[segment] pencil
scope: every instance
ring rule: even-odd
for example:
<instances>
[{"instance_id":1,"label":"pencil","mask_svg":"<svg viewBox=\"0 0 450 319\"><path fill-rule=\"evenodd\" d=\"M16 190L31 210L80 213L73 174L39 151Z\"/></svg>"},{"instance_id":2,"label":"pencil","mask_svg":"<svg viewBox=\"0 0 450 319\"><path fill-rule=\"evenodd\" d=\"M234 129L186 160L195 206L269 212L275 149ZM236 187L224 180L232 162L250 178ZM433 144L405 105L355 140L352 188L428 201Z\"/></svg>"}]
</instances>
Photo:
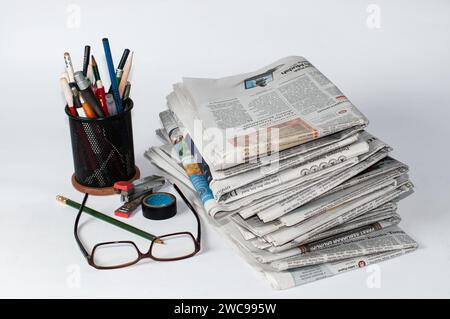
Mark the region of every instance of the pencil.
<instances>
[{"instance_id":1,"label":"pencil","mask_svg":"<svg viewBox=\"0 0 450 319\"><path fill-rule=\"evenodd\" d=\"M75 82L74 77L74 73L72 61L69 53L67 52L65 52L64 54L64 58L67 74L68 72L69 82L69 83L73 83Z\"/></svg>"},{"instance_id":2,"label":"pencil","mask_svg":"<svg viewBox=\"0 0 450 319\"><path fill-rule=\"evenodd\" d=\"M156 243L163 244L163 241L156 236L141 230L128 224L122 222L116 219L99 212L95 210L85 206L83 211L92 216L111 224L128 231L134 234L149 240L151 241L155 241ZM78 203L63 196L59 195L55 197L57 201L79 210L82 205Z\"/></svg>"},{"instance_id":3,"label":"pencil","mask_svg":"<svg viewBox=\"0 0 450 319\"><path fill-rule=\"evenodd\" d=\"M100 74L98 69L98 65L97 64L94 56L92 54L91 59L91 61L94 75L95 83L97 82L95 81L101 80Z\"/></svg>"},{"instance_id":4,"label":"pencil","mask_svg":"<svg viewBox=\"0 0 450 319\"><path fill-rule=\"evenodd\" d=\"M125 49L122 56L116 71L116 77L118 85L119 85L124 71L123 69L127 60L130 50L129 49Z\"/></svg>"},{"instance_id":5,"label":"pencil","mask_svg":"<svg viewBox=\"0 0 450 319\"><path fill-rule=\"evenodd\" d=\"M125 65L123 69L123 72L120 83L119 84L119 93L122 98L123 98L125 87L128 81L129 74L131 70L134 52L132 52L131 55L129 55L126 61Z\"/></svg>"}]
</instances>

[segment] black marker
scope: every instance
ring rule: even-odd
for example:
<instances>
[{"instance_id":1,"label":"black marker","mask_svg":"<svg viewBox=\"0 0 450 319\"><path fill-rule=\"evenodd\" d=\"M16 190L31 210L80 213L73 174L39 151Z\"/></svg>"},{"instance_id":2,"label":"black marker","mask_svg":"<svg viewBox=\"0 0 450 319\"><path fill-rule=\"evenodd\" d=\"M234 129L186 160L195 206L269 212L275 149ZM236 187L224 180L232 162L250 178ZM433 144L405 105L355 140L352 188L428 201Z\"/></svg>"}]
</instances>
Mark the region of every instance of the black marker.
<instances>
[{"instance_id":1,"label":"black marker","mask_svg":"<svg viewBox=\"0 0 450 319\"><path fill-rule=\"evenodd\" d=\"M90 55L90 49L91 49L89 45L86 45L84 49L83 67L83 73L85 77L87 74L88 67L89 63Z\"/></svg>"}]
</instances>

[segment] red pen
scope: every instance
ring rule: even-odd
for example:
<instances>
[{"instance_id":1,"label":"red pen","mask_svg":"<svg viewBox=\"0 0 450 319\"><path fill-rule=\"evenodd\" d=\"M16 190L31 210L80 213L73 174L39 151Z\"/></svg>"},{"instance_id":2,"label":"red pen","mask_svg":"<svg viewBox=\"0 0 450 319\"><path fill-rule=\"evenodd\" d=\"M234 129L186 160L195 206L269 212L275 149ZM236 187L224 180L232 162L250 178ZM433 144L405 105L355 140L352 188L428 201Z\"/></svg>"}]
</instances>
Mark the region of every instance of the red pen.
<instances>
[{"instance_id":1,"label":"red pen","mask_svg":"<svg viewBox=\"0 0 450 319\"><path fill-rule=\"evenodd\" d=\"M60 77L60 83L66 100L69 111L72 116L78 116L78 114L74 106L72 92L69 86L68 82L66 78L62 77L61 79Z\"/></svg>"},{"instance_id":2,"label":"red pen","mask_svg":"<svg viewBox=\"0 0 450 319\"><path fill-rule=\"evenodd\" d=\"M109 116L108 108L107 106L105 89L104 88L101 80L97 80L96 85L97 83L97 86L96 95L100 103L102 109L105 115L105 117Z\"/></svg>"}]
</instances>

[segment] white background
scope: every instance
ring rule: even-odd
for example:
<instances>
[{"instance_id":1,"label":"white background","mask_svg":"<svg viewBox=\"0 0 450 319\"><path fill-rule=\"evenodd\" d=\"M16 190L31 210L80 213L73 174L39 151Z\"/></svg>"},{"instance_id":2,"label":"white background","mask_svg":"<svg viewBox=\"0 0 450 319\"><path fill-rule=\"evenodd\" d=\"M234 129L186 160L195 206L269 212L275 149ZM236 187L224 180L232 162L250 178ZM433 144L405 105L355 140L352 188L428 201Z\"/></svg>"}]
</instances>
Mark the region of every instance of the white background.
<instances>
[{"instance_id":1,"label":"white background","mask_svg":"<svg viewBox=\"0 0 450 319\"><path fill-rule=\"evenodd\" d=\"M117 298L190 297L304 298L317 297L450 297L450 218L449 205L450 69L450 2L446 1L189 1L158 0L148 1L43 1L5 1L0 11L1 70L0 179L1 206L0 223L0 297L113 297ZM158 113L165 108L165 96L182 76L219 77L255 70L287 55L304 55L337 85L370 119L369 131L394 147L394 156L410 165L417 193L400 203L401 227L419 242L421 248L408 255L380 264L381 288L367 288L369 273L362 269L285 291L272 291L268 284L247 265L212 228L205 225L204 248L201 254L191 259L174 263L145 262L129 269L110 271L97 271L86 264L73 239L72 229L76 210L57 204L54 195L63 194L81 202L82 196L71 187L70 178L73 171L68 121L63 111L64 103L58 80L64 68L63 52L70 51L77 70L81 68L83 46L89 43L102 68L103 78L109 88L101 40L105 36L109 37L116 64L125 46L135 51L132 79L132 97L136 103L133 118L136 160L144 175L154 171L142 154L148 147L158 142L153 131L159 127ZM139 239L103 222L85 217L81 233L87 246L109 239ZM161 233L167 229L180 230L194 229L194 219L181 208L179 216L168 222L152 222L137 216L129 221L150 232ZM89 205L108 213L120 205L118 198L90 198ZM381 11L380 29L367 24L370 3L376 4ZM77 7L81 10L77 20Z\"/></svg>"}]
</instances>

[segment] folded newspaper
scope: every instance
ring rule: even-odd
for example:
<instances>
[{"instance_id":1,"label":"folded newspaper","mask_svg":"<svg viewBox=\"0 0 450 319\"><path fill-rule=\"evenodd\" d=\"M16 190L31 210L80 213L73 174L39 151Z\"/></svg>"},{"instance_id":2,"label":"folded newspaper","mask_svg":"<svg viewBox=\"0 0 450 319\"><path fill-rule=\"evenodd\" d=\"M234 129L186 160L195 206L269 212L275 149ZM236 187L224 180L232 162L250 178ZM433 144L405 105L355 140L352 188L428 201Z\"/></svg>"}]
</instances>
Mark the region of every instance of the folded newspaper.
<instances>
[{"instance_id":1,"label":"folded newspaper","mask_svg":"<svg viewBox=\"0 0 450 319\"><path fill-rule=\"evenodd\" d=\"M197 208L204 213L205 219L227 238L248 263L263 274L276 289L285 289L386 260L414 250L419 245L398 227L401 218L397 211L397 202L413 192L413 185L408 176L408 166L388 155L393 150L389 145L366 131L368 120L329 79L303 57L292 56L279 60L268 66L254 72L217 79L184 78L182 83L176 83L167 98L168 109L160 113L162 125L156 132L163 142L161 146L153 146L144 154L169 179L178 184Z\"/></svg>"}]
</instances>

